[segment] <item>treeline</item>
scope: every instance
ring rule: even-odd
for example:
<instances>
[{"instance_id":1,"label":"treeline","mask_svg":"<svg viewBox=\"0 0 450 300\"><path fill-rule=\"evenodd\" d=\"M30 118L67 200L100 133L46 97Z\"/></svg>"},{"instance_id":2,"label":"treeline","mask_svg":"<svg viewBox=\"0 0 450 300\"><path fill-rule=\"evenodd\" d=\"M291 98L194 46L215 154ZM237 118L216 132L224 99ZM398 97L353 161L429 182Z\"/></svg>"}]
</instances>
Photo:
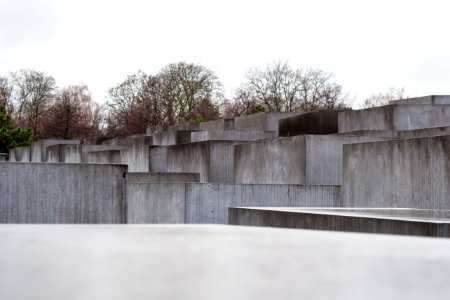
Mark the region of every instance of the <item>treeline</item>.
<instances>
[{"instance_id":1,"label":"treeline","mask_svg":"<svg viewBox=\"0 0 450 300\"><path fill-rule=\"evenodd\" d=\"M325 108L332 109L348 107L347 98L341 85L335 82L332 74L318 69L293 69L286 63L279 62L268 65L266 69L252 69L247 73L246 82L235 91L231 99L225 99L222 83L214 72L200 65L179 62L167 65L154 75L147 74L141 71L129 76L122 82L111 88L108 93L108 100L103 106L92 100L90 91L86 85L75 85L59 88L54 78L42 72L33 70L21 70L9 74L0 78L0 121L0 141L5 140L6 132L21 127L22 145L28 134L32 140L47 138L76 139L104 135L125 135L144 132L148 126L193 121L199 122L221 118L229 118L262 111L308 111Z\"/></svg>"}]
</instances>

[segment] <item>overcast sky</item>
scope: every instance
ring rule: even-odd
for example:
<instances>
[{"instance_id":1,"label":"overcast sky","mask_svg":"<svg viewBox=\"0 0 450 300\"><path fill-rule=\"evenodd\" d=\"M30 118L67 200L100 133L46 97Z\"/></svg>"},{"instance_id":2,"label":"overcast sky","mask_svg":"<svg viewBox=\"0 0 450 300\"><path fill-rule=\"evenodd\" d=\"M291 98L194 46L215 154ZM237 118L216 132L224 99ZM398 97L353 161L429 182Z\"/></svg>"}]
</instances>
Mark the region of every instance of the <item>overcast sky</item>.
<instances>
[{"instance_id":1,"label":"overcast sky","mask_svg":"<svg viewBox=\"0 0 450 300\"><path fill-rule=\"evenodd\" d=\"M335 74L335 78L357 102L372 94L385 91L390 87L405 88L407 95L450 94L450 26L448 1L384 1L316 0L312 1L290 0L166 0L162 1L126 0L0 0L0 77L20 69L33 69L43 71L55 78L58 86L83 83L88 85L96 101L105 102L107 90L140 69L150 74L156 74L163 65L179 61L200 64L214 71L224 84L228 97L244 81L247 70L252 67L265 68L269 62L287 60L293 68L319 68Z\"/></svg>"}]
</instances>

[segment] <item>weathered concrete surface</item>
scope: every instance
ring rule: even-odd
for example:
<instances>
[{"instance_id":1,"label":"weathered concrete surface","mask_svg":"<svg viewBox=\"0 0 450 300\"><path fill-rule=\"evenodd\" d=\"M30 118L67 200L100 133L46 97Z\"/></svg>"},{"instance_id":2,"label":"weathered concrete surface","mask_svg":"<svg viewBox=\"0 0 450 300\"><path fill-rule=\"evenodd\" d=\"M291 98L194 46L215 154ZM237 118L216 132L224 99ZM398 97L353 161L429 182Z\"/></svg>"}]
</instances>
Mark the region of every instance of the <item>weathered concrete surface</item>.
<instances>
[{"instance_id":1,"label":"weathered concrete surface","mask_svg":"<svg viewBox=\"0 0 450 300\"><path fill-rule=\"evenodd\" d=\"M167 148L167 172L187 172L200 173L200 178L201 182L212 182L229 183L233 182L234 145L237 143L230 141L207 141L201 142L169 146Z\"/></svg>"},{"instance_id":2,"label":"weathered concrete surface","mask_svg":"<svg viewBox=\"0 0 450 300\"><path fill-rule=\"evenodd\" d=\"M46 139L44 140L39 140L35 142L30 146L31 156L31 161L34 162L47 162L47 153L48 147L55 145L61 144L70 145L75 145L80 144L80 140L62 140Z\"/></svg>"},{"instance_id":3,"label":"weathered concrete surface","mask_svg":"<svg viewBox=\"0 0 450 300\"><path fill-rule=\"evenodd\" d=\"M450 268L450 239L440 239L300 230L229 226L156 225L138 226L47 226L5 225L0 227L0 293L3 299L27 300L94 299L122 300L127 299L190 299L246 299L270 300L274 299L349 300L364 299L371 300L422 299L447 300L450 293Z\"/></svg>"},{"instance_id":4,"label":"weathered concrete surface","mask_svg":"<svg viewBox=\"0 0 450 300\"><path fill-rule=\"evenodd\" d=\"M58 144L59 145L54 145L47 147L47 162L54 163L65 162L65 156L66 146L68 145L64 145Z\"/></svg>"},{"instance_id":5,"label":"weathered concrete surface","mask_svg":"<svg viewBox=\"0 0 450 300\"><path fill-rule=\"evenodd\" d=\"M128 165L128 172L150 172L150 146L136 146L126 149L120 150L120 157L121 163Z\"/></svg>"},{"instance_id":6,"label":"weathered concrete surface","mask_svg":"<svg viewBox=\"0 0 450 300\"><path fill-rule=\"evenodd\" d=\"M234 141L253 141L269 139L274 138L277 136L275 132L269 131L248 131L226 130L209 130L205 131L191 132L191 142L195 142L215 140L220 140L225 141L223 140Z\"/></svg>"},{"instance_id":7,"label":"weathered concrete surface","mask_svg":"<svg viewBox=\"0 0 450 300\"><path fill-rule=\"evenodd\" d=\"M356 110L344 111L339 113L339 133L365 130L391 130L400 131L450 126L450 106L430 105L416 104L418 105L390 105L360 110Z\"/></svg>"},{"instance_id":8,"label":"weathered concrete surface","mask_svg":"<svg viewBox=\"0 0 450 300\"><path fill-rule=\"evenodd\" d=\"M285 118L279 120L279 124L278 135L281 137L293 136L307 134L331 134L338 133L338 116L339 110L320 110L296 115L291 117Z\"/></svg>"},{"instance_id":9,"label":"weathered concrete surface","mask_svg":"<svg viewBox=\"0 0 450 300\"><path fill-rule=\"evenodd\" d=\"M299 112L263 112L259 113L235 118L235 129L243 131L247 130L250 131L271 131L278 132L278 121L283 118L285 118L299 114Z\"/></svg>"},{"instance_id":10,"label":"weathered concrete surface","mask_svg":"<svg viewBox=\"0 0 450 300\"><path fill-rule=\"evenodd\" d=\"M90 152L88 154L88 163L107 164L120 164L121 162L121 150L104 150L106 151L102 151Z\"/></svg>"},{"instance_id":11,"label":"weathered concrete surface","mask_svg":"<svg viewBox=\"0 0 450 300\"><path fill-rule=\"evenodd\" d=\"M364 143L348 145L344 145L344 160L342 193L344 206L353 207L366 207L440 209L450 209L450 136L398 140L372 143Z\"/></svg>"},{"instance_id":12,"label":"weathered concrete surface","mask_svg":"<svg viewBox=\"0 0 450 300\"><path fill-rule=\"evenodd\" d=\"M139 136L135 137L131 137L129 140L130 140L130 147L139 147L144 146L153 145L153 140L152 136Z\"/></svg>"},{"instance_id":13,"label":"weathered concrete surface","mask_svg":"<svg viewBox=\"0 0 450 300\"><path fill-rule=\"evenodd\" d=\"M0 161L4 162L2 161L8 161L8 154L6 153L0 153Z\"/></svg>"},{"instance_id":14,"label":"weathered concrete surface","mask_svg":"<svg viewBox=\"0 0 450 300\"><path fill-rule=\"evenodd\" d=\"M401 209L346 209L290 208L271 208L263 207L259 208L231 207L229 210L229 224L235 225L256 226L322 230L374 233L409 235L439 237L450 237L450 211L421 210Z\"/></svg>"},{"instance_id":15,"label":"weathered concrete surface","mask_svg":"<svg viewBox=\"0 0 450 300\"><path fill-rule=\"evenodd\" d=\"M57 164L49 163L9 163L5 162L0 164L0 213L0 223L125 223L125 174L127 170L126 166L118 165Z\"/></svg>"},{"instance_id":16,"label":"weathered concrete surface","mask_svg":"<svg viewBox=\"0 0 450 300\"><path fill-rule=\"evenodd\" d=\"M437 136L450 135L450 127L437 127L435 128L430 128L414 130L406 131L399 131L398 133L398 137L401 138L413 138L428 137Z\"/></svg>"},{"instance_id":17,"label":"weathered concrete surface","mask_svg":"<svg viewBox=\"0 0 450 300\"><path fill-rule=\"evenodd\" d=\"M130 138L128 137L116 137L111 139L103 141L102 144L102 145L113 146L124 146L129 147L130 145Z\"/></svg>"},{"instance_id":18,"label":"weathered concrete surface","mask_svg":"<svg viewBox=\"0 0 450 300\"><path fill-rule=\"evenodd\" d=\"M88 145L99 145L103 143L104 141L109 140L115 138L113 137L106 137L100 136L102 137L92 137L86 138L83 140L83 144Z\"/></svg>"},{"instance_id":19,"label":"weathered concrete surface","mask_svg":"<svg viewBox=\"0 0 450 300\"><path fill-rule=\"evenodd\" d=\"M273 185L244 185L200 183L136 183L129 181L127 187L128 215L128 222L133 223L201 223L228 224L228 206L266 206L270 207L277 206L324 207L341 207L340 201L339 186L331 186Z\"/></svg>"},{"instance_id":20,"label":"weathered concrete surface","mask_svg":"<svg viewBox=\"0 0 450 300\"><path fill-rule=\"evenodd\" d=\"M184 223L185 217L185 183L137 183L129 182L126 187L127 209L127 222L131 224L136 223L148 223L152 224L163 223L169 223L173 224L180 223Z\"/></svg>"},{"instance_id":21,"label":"weathered concrete surface","mask_svg":"<svg viewBox=\"0 0 450 300\"><path fill-rule=\"evenodd\" d=\"M159 133L154 133L152 136L152 145L156 145L167 146L171 145L182 144L191 142L191 133L196 131L192 130L170 130Z\"/></svg>"},{"instance_id":22,"label":"weathered concrete surface","mask_svg":"<svg viewBox=\"0 0 450 300\"><path fill-rule=\"evenodd\" d=\"M113 146L109 145L70 145L65 148L65 163L88 163L88 153L101 151L114 150L121 150L126 149L129 147L118 145Z\"/></svg>"},{"instance_id":23,"label":"weathered concrete surface","mask_svg":"<svg viewBox=\"0 0 450 300\"><path fill-rule=\"evenodd\" d=\"M28 146L26 147L19 147L13 148L9 150L9 161L14 162L30 162L31 156L30 147Z\"/></svg>"},{"instance_id":24,"label":"weathered concrete surface","mask_svg":"<svg viewBox=\"0 0 450 300\"><path fill-rule=\"evenodd\" d=\"M200 130L200 123L194 122L183 122L185 123L180 123L169 126L167 128L168 131L195 131Z\"/></svg>"},{"instance_id":25,"label":"weathered concrete surface","mask_svg":"<svg viewBox=\"0 0 450 300\"><path fill-rule=\"evenodd\" d=\"M128 172L127 175L127 183L159 183L180 182L184 183L191 182L200 182L200 173L170 173L156 172L148 173L132 172Z\"/></svg>"},{"instance_id":26,"label":"weathered concrete surface","mask_svg":"<svg viewBox=\"0 0 450 300\"><path fill-rule=\"evenodd\" d=\"M169 128L168 127L167 125L161 125L159 126L154 126L148 127L146 131L146 135L150 136L154 134L155 133L157 133L165 131Z\"/></svg>"},{"instance_id":27,"label":"weathered concrete surface","mask_svg":"<svg viewBox=\"0 0 450 300\"><path fill-rule=\"evenodd\" d=\"M151 146L149 149L149 172L168 172L167 161L167 146ZM143 164L145 164L145 160L144 159ZM135 172L137 172L135 168Z\"/></svg>"},{"instance_id":28,"label":"weathered concrete surface","mask_svg":"<svg viewBox=\"0 0 450 300\"><path fill-rule=\"evenodd\" d=\"M200 123L199 128L201 130L235 130L234 119L220 119L218 120L208 121Z\"/></svg>"},{"instance_id":29,"label":"weathered concrete surface","mask_svg":"<svg viewBox=\"0 0 450 300\"><path fill-rule=\"evenodd\" d=\"M379 140L385 138L374 136L369 137L361 136L315 135L304 135L300 136L288 137L265 141L235 145L234 178L234 182L238 183L277 184L323 184L340 185L342 181L342 144L351 143L373 140Z\"/></svg>"},{"instance_id":30,"label":"weathered concrete surface","mask_svg":"<svg viewBox=\"0 0 450 300\"><path fill-rule=\"evenodd\" d=\"M432 95L428 96L420 97L403 99L391 101L390 100L389 104L407 104L405 105L412 104L418 104L439 105L450 105L450 96L448 95Z\"/></svg>"}]
</instances>

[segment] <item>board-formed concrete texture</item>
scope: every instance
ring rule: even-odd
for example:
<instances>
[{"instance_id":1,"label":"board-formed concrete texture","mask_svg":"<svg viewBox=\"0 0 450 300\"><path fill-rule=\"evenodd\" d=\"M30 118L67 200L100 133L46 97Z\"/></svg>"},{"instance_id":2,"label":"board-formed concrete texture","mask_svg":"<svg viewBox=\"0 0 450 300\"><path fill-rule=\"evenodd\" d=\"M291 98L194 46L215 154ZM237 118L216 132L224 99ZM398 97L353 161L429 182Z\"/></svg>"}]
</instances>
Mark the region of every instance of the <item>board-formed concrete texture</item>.
<instances>
[{"instance_id":1,"label":"board-formed concrete texture","mask_svg":"<svg viewBox=\"0 0 450 300\"><path fill-rule=\"evenodd\" d=\"M269 139L274 138L277 136L275 132L271 131L248 131L226 130L209 130L205 131L191 132L191 142L196 142L214 140L242 141L246 142L247 141L255 141Z\"/></svg>"},{"instance_id":2,"label":"board-formed concrete texture","mask_svg":"<svg viewBox=\"0 0 450 300\"><path fill-rule=\"evenodd\" d=\"M128 137L116 137L111 139L103 141L102 144L102 145L113 146L122 146L129 147L130 145L130 138Z\"/></svg>"},{"instance_id":3,"label":"board-formed concrete texture","mask_svg":"<svg viewBox=\"0 0 450 300\"><path fill-rule=\"evenodd\" d=\"M218 120L208 121L200 123L200 127L199 129L204 131L205 130L235 130L234 119L220 119Z\"/></svg>"},{"instance_id":4,"label":"board-formed concrete texture","mask_svg":"<svg viewBox=\"0 0 450 300\"><path fill-rule=\"evenodd\" d=\"M57 145L75 145L80 144L80 140L62 140L47 139L43 140L39 140L35 142L30 146L31 148L31 161L34 162L47 162L47 155L48 149L50 146Z\"/></svg>"},{"instance_id":5,"label":"board-formed concrete texture","mask_svg":"<svg viewBox=\"0 0 450 300\"><path fill-rule=\"evenodd\" d=\"M426 299L447 300L450 293L450 240L412 237L250 227L207 225L88 226L58 225L2 225L0 229L0 293L3 299L25 300L96 299L122 300L127 299L143 300L152 299L231 299L236 300L247 299L270 300L274 299L349 300L395 300L399 299L420 300Z\"/></svg>"},{"instance_id":6,"label":"board-formed concrete texture","mask_svg":"<svg viewBox=\"0 0 450 300\"><path fill-rule=\"evenodd\" d=\"M450 210L450 136L441 136L439 137L422 138L344 145L344 160L342 194L344 207L369 207L439 209Z\"/></svg>"},{"instance_id":7,"label":"board-formed concrete texture","mask_svg":"<svg viewBox=\"0 0 450 300\"><path fill-rule=\"evenodd\" d=\"M207 141L203 142L199 142L184 144L169 146L167 148L167 172L187 172L200 173L200 178L201 182L212 182L229 183L233 182L234 146L237 142L229 141Z\"/></svg>"},{"instance_id":8,"label":"board-formed concrete texture","mask_svg":"<svg viewBox=\"0 0 450 300\"><path fill-rule=\"evenodd\" d=\"M152 145L156 145L167 146L171 145L182 144L191 142L191 133L196 131L192 130L169 130L162 132L158 133L154 133L152 136Z\"/></svg>"},{"instance_id":9,"label":"board-formed concrete texture","mask_svg":"<svg viewBox=\"0 0 450 300\"><path fill-rule=\"evenodd\" d=\"M183 183L192 182L200 182L200 173L180 173L158 172L145 173L139 172L128 172L127 175L127 183L162 183L179 182Z\"/></svg>"},{"instance_id":10,"label":"board-formed concrete texture","mask_svg":"<svg viewBox=\"0 0 450 300\"><path fill-rule=\"evenodd\" d=\"M120 165L69 164L51 163L11 163L5 162L0 164L0 211L0 223L125 223L126 219L125 212L125 175L127 170L126 166Z\"/></svg>"},{"instance_id":11,"label":"board-formed concrete texture","mask_svg":"<svg viewBox=\"0 0 450 300\"><path fill-rule=\"evenodd\" d=\"M28 146L26 147L19 147L13 148L9 150L9 161L14 162L30 162L31 156L30 147Z\"/></svg>"},{"instance_id":12,"label":"board-formed concrete texture","mask_svg":"<svg viewBox=\"0 0 450 300\"><path fill-rule=\"evenodd\" d=\"M128 149L128 147L120 145L81 145L68 145L65 149L65 163L88 163L88 154L92 152L104 151L113 150L119 150Z\"/></svg>"},{"instance_id":13,"label":"board-formed concrete texture","mask_svg":"<svg viewBox=\"0 0 450 300\"><path fill-rule=\"evenodd\" d=\"M400 105L389 105L359 110L341 111L338 116L339 120L339 132L343 133L348 132L366 130L391 130L400 131L450 126L450 106L446 105L434 105L418 104Z\"/></svg>"},{"instance_id":14,"label":"board-formed concrete texture","mask_svg":"<svg viewBox=\"0 0 450 300\"><path fill-rule=\"evenodd\" d=\"M328 135L304 135L300 136L288 137L250 143L240 144L235 146L234 166L234 182L238 183L277 184L323 184L340 185L342 181L342 148L343 144L374 140L382 140L387 138L375 136L350 136Z\"/></svg>"},{"instance_id":15,"label":"board-formed concrete texture","mask_svg":"<svg viewBox=\"0 0 450 300\"><path fill-rule=\"evenodd\" d=\"M150 146L136 146L126 149L120 150L120 155L121 163L128 165L128 172L151 172L150 163Z\"/></svg>"},{"instance_id":16,"label":"board-formed concrete texture","mask_svg":"<svg viewBox=\"0 0 450 300\"><path fill-rule=\"evenodd\" d=\"M338 209L320 208L272 208L262 207L258 208L236 207L229 207L229 224L234 225L259 226L321 230L392 234L424 236L439 237L450 237L450 211L440 210L394 209L350 209L342 208Z\"/></svg>"},{"instance_id":17,"label":"board-formed concrete texture","mask_svg":"<svg viewBox=\"0 0 450 300\"><path fill-rule=\"evenodd\" d=\"M245 131L269 131L278 132L278 121L283 118L285 118L299 114L299 112L263 112L259 113L235 118L235 122L234 122L236 130Z\"/></svg>"},{"instance_id":18,"label":"board-formed concrete texture","mask_svg":"<svg viewBox=\"0 0 450 300\"><path fill-rule=\"evenodd\" d=\"M143 183L127 181L128 223L195 223L228 224L228 208L232 206L262 206L275 207L279 206L318 207L340 207L340 188L336 186L275 185L277 184L256 185L222 184L200 183Z\"/></svg>"},{"instance_id":19,"label":"board-formed concrete texture","mask_svg":"<svg viewBox=\"0 0 450 300\"><path fill-rule=\"evenodd\" d=\"M407 104L405 105L414 104L419 104L440 105L450 105L450 96L448 95L431 95L429 96L419 97L413 98L409 98L391 101L390 100L389 104Z\"/></svg>"},{"instance_id":20,"label":"board-formed concrete texture","mask_svg":"<svg viewBox=\"0 0 450 300\"><path fill-rule=\"evenodd\" d=\"M278 136L283 137L300 135L309 134L331 134L338 133L338 116L339 110L319 110L317 111L300 114L291 117L280 119L279 121Z\"/></svg>"},{"instance_id":21,"label":"board-formed concrete texture","mask_svg":"<svg viewBox=\"0 0 450 300\"><path fill-rule=\"evenodd\" d=\"M90 152L88 154L88 163L107 164L120 164L121 162L121 150L104 150L106 151L102 151Z\"/></svg>"}]
</instances>

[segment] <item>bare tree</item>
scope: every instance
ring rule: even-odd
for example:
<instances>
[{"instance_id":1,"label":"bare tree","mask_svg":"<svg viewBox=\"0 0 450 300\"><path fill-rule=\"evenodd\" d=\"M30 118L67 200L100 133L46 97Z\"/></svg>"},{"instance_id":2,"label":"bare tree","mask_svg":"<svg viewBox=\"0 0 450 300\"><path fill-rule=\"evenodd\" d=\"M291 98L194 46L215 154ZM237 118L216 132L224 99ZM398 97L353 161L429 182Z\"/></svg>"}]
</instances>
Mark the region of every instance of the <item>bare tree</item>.
<instances>
[{"instance_id":1,"label":"bare tree","mask_svg":"<svg viewBox=\"0 0 450 300\"><path fill-rule=\"evenodd\" d=\"M20 124L30 127L33 132L33 140L40 138L40 122L42 118L47 112L49 102L54 98L54 93L56 88L56 84L54 78L42 72L31 70L21 70L11 74L15 87L15 96L17 117Z\"/></svg>"},{"instance_id":2,"label":"bare tree","mask_svg":"<svg viewBox=\"0 0 450 300\"><path fill-rule=\"evenodd\" d=\"M310 69L306 70L298 69L294 70L286 63L277 62L269 65L265 70L253 69L248 72L247 77L248 80L246 88L253 96L262 101L269 111L308 111L325 108L330 109L346 108L347 95L343 95L343 90L341 85L333 81L333 74L317 69Z\"/></svg>"},{"instance_id":3,"label":"bare tree","mask_svg":"<svg viewBox=\"0 0 450 300\"><path fill-rule=\"evenodd\" d=\"M232 101L225 101L222 105L222 116L225 118L234 118L239 116L246 115L254 111L256 106L262 104L250 90L244 87L240 87L240 88L236 90Z\"/></svg>"},{"instance_id":4,"label":"bare tree","mask_svg":"<svg viewBox=\"0 0 450 300\"><path fill-rule=\"evenodd\" d=\"M0 77L0 105L2 105L7 108L11 105L12 88L13 88L11 83L7 77Z\"/></svg>"},{"instance_id":5,"label":"bare tree","mask_svg":"<svg viewBox=\"0 0 450 300\"><path fill-rule=\"evenodd\" d=\"M391 87L385 92L371 95L369 98L365 99L362 105L362 108L366 108L380 106L389 104L389 101L404 99L406 97L405 94L405 89L403 88L397 88Z\"/></svg>"},{"instance_id":6,"label":"bare tree","mask_svg":"<svg viewBox=\"0 0 450 300\"><path fill-rule=\"evenodd\" d=\"M42 120L42 137L47 137L67 139L82 139L88 137L101 135L100 125L102 120L100 106L96 103L92 101L90 92L86 85L74 85L62 89L57 92L55 99L51 104L46 115Z\"/></svg>"}]
</instances>

